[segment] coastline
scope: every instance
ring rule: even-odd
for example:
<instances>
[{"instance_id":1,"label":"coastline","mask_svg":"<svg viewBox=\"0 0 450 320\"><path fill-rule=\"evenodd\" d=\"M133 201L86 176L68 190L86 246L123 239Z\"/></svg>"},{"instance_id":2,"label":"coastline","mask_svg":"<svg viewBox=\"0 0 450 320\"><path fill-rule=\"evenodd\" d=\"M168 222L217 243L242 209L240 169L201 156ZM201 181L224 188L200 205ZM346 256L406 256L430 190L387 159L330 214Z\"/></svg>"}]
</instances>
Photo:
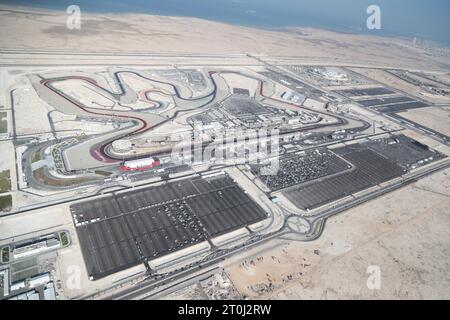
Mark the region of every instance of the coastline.
<instances>
[{"instance_id":1,"label":"coastline","mask_svg":"<svg viewBox=\"0 0 450 320\"><path fill-rule=\"evenodd\" d=\"M394 39L400 39L406 41L412 41L415 37L396 34L392 32L384 31L367 31L357 30L361 28L340 26L335 29L331 27L317 26L296 24L288 24L284 26L266 26L258 24L246 23L237 23L225 20L227 19L218 20L202 17L198 17L187 15L171 15L148 12L130 11L116 12L118 11L86 11L82 9L82 13L93 15L143 15L164 17L169 18L169 17L191 19L198 19L204 21L212 22L239 27L249 28L266 31L279 32L288 32L293 29L310 29L319 30L341 34L348 35L375 36L384 37ZM4 7L18 8L18 11L27 12L31 10L48 12L52 12L60 14L66 14L64 10L53 8L40 7L39 4L34 3L27 6L4 4L0 4L0 10ZM424 38L422 40L435 46L437 46L450 49L450 45L446 45L437 41Z\"/></svg>"},{"instance_id":2,"label":"coastline","mask_svg":"<svg viewBox=\"0 0 450 320\"><path fill-rule=\"evenodd\" d=\"M398 67L411 68L427 68L433 70L450 69L450 57L442 46L439 50L445 54L430 54L430 50L417 46L409 39L372 35L343 33L315 28L295 27L267 29L240 26L197 18L153 15L145 14L102 14L82 13L81 30L70 30L65 26L68 15L65 11L18 6L0 5L0 26L4 32L0 40L0 48L4 50L18 49L41 50L45 49L60 50L130 52L205 54L252 54L276 57L298 57L305 61L339 63L344 65L352 63L370 65L390 66L394 56Z\"/></svg>"}]
</instances>

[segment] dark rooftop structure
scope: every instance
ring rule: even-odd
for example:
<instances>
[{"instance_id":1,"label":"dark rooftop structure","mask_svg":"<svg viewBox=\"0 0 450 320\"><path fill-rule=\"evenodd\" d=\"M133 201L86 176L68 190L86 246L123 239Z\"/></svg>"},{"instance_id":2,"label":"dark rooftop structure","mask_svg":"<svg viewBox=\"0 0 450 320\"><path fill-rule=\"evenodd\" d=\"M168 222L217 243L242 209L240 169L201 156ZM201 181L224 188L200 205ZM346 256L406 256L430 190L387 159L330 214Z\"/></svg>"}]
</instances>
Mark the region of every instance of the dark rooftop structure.
<instances>
[{"instance_id":1,"label":"dark rooftop structure","mask_svg":"<svg viewBox=\"0 0 450 320\"><path fill-rule=\"evenodd\" d=\"M395 94L396 92L384 87L378 87L374 88L358 89L336 90L337 94L338 93L348 97L371 96L377 96L384 95Z\"/></svg>"},{"instance_id":2,"label":"dark rooftop structure","mask_svg":"<svg viewBox=\"0 0 450 320\"><path fill-rule=\"evenodd\" d=\"M208 179L192 178L129 192L120 193L102 198L73 205L71 209L88 273L94 280L190 246L231 231L259 222L267 217L266 212L258 205L228 176L222 175Z\"/></svg>"}]
</instances>

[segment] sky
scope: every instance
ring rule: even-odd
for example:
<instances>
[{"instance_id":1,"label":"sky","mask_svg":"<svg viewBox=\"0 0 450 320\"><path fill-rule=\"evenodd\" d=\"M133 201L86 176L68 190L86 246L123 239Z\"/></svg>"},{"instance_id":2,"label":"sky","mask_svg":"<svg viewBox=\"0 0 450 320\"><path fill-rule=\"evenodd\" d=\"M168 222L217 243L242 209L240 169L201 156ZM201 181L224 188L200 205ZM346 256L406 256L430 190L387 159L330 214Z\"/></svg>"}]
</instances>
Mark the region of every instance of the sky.
<instances>
[{"instance_id":1,"label":"sky","mask_svg":"<svg viewBox=\"0 0 450 320\"><path fill-rule=\"evenodd\" d=\"M13 4L63 10L73 4L79 5L82 12L119 13L123 12L195 17L234 24L267 28L280 28L294 26L319 28L341 32L362 33L391 36L416 37L438 42L446 46L450 46L450 1L446 0L299 0L120 0L1 0L1 4ZM378 5L381 10L381 30L369 30L366 26L366 21L368 17L367 7L372 4Z\"/></svg>"}]
</instances>

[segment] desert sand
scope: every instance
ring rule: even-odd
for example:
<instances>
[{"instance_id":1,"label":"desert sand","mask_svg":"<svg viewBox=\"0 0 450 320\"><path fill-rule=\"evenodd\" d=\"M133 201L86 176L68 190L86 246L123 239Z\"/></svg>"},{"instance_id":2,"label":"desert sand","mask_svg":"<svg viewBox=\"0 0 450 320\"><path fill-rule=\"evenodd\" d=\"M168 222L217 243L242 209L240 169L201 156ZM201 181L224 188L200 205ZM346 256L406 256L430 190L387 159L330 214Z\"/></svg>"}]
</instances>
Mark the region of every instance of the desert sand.
<instances>
[{"instance_id":1,"label":"desert sand","mask_svg":"<svg viewBox=\"0 0 450 320\"><path fill-rule=\"evenodd\" d=\"M239 54L246 53L276 57L295 57L300 61L313 61L317 62L382 66L390 66L419 69L423 68L439 70L450 69L450 56L432 55L426 50L416 46L410 40L366 35L346 34L307 28L292 28L278 31L258 29L208 21L195 18L157 16L144 14L94 14L84 13L81 7L81 29L70 30L66 26L66 21L69 15L65 12L0 5L0 26L2 33L0 40L0 49L64 50L73 52L104 51L119 53L129 52L196 54Z\"/></svg>"},{"instance_id":2,"label":"desert sand","mask_svg":"<svg viewBox=\"0 0 450 320\"><path fill-rule=\"evenodd\" d=\"M284 240L268 243L268 249L257 248L247 257L231 265L226 269L239 292L246 297L261 299L450 299L450 278L448 272L450 265L450 253L448 244L450 240L450 178L450 171L446 170L329 219L322 236L317 240L309 243ZM372 290L367 287L369 265L380 267L380 288Z\"/></svg>"}]
</instances>

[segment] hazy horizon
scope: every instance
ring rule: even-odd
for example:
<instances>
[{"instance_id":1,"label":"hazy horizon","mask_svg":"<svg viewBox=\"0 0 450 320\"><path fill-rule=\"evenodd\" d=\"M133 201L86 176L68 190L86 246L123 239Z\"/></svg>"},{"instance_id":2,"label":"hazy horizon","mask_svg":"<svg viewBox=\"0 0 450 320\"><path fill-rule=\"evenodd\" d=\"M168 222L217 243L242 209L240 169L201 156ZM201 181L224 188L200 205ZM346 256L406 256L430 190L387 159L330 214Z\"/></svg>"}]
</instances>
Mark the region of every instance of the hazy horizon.
<instances>
[{"instance_id":1,"label":"hazy horizon","mask_svg":"<svg viewBox=\"0 0 450 320\"><path fill-rule=\"evenodd\" d=\"M302 1L292 0L190 0L132 0L125 2L119 2L111 0L88 1L84 0L75 1L67 0L54 1L50 0L33 1L29 0L0 0L0 4L5 4L61 10L65 10L71 4L79 5L82 11L96 13L142 13L162 15L194 17L233 24L266 28L301 27L312 27L336 31L389 36L414 37L437 42L446 46L450 46L450 20L448 16L450 9L450 2L446 0L432 0L427 2L418 0L357 0L306 0ZM382 26L382 30L370 30L366 29L367 7L372 4L380 5Z\"/></svg>"}]
</instances>

